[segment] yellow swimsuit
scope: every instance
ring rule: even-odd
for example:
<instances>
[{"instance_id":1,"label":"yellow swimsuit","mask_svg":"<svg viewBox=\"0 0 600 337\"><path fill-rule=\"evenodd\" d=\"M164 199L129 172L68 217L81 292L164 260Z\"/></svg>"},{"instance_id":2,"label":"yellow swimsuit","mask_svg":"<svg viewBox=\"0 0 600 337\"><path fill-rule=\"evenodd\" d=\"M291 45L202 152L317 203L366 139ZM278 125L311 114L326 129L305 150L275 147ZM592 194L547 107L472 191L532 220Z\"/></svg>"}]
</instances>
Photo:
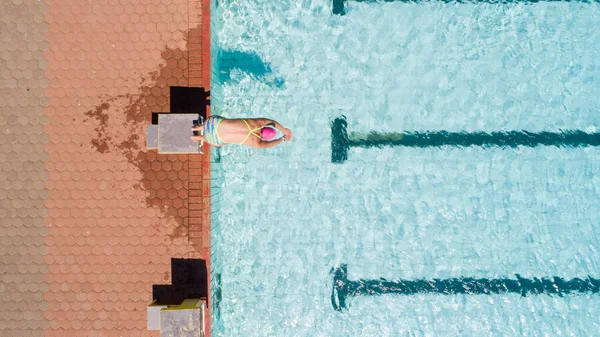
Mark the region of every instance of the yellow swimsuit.
<instances>
[{"instance_id":1,"label":"yellow swimsuit","mask_svg":"<svg viewBox=\"0 0 600 337\"><path fill-rule=\"evenodd\" d=\"M247 135L241 143L239 143L239 145L243 145L248 138L249 138L251 134L256 136L257 137L262 140L262 136L254 132L262 129L262 127L255 129L251 129L251 128L248 122L244 119L242 119L247 126L249 131Z\"/></svg>"},{"instance_id":2,"label":"yellow swimsuit","mask_svg":"<svg viewBox=\"0 0 600 337\"><path fill-rule=\"evenodd\" d=\"M204 131L203 133L206 141L211 144L218 145L224 145L229 143L225 141L219 136L218 129L219 124L226 119L220 116L214 115L206 120L204 124ZM242 119L247 126L249 131L246 137L239 145L243 145L250 136L252 134L262 140L262 135L255 133L263 128L251 129L249 123L244 119Z\"/></svg>"}]
</instances>

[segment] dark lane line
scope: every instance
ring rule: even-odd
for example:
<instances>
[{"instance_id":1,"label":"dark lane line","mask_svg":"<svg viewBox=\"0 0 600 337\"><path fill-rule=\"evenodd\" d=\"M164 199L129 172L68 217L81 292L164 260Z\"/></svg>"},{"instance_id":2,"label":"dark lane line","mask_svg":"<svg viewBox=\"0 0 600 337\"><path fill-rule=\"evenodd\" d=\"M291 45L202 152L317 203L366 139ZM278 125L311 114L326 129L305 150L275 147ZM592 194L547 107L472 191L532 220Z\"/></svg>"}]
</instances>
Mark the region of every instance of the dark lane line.
<instances>
[{"instance_id":1,"label":"dark lane line","mask_svg":"<svg viewBox=\"0 0 600 337\"><path fill-rule=\"evenodd\" d=\"M488 147L513 148L521 146L529 147L550 146L565 148L573 148L595 146L600 146L600 133L589 133L579 130L566 130L559 132L551 132L545 131L536 133L525 131L476 132L420 131L400 133L383 133L379 132L361 133L347 133L347 120L343 117L334 119L331 126L332 163L344 163L348 157L348 152L351 147L374 148L380 148L385 146L398 147L414 147L419 148L448 146L453 147L469 147L473 146Z\"/></svg>"},{"instance_id":2,"label":"dark lane line","mask_svg":"<svg viewBox=\"0 0 600 337\"><path fill-rule=\"evenodd\" d=\"M566 280L560 277L524 278L517 274L514 279L508 278L478 278L466 277L442 279L392 280L383 279L350 281L347 277L347 265L343 264L338 267L332 269L333 279L333 286L331 298L332 305L335 310L340 311L347 308L347 299L353 297L389 294L404 295L432 294L445 295L485 295L515 293L525 297L529 295L549 295L562 296L572 294L596 294L600 292L600 279L589 277L584 279L576 278Z\"/></svg>"},{"instance_id":3,"label":"dark lane line","mask_svg":"<svg viewBox=\"0 0 600 337\"><path fill-rule=\"evenodd\" d=\"M336 15L345 15L348 2L380 3L397 2L415 4L438 2L446 4L451 4L455 3L460 4L474 4L478 3L493 4L514 4L518 3L529 4L533 4L543 2L568 2L591 3L599 3L600 0L470 0L472 1L466 0L332 0L332 13Z\"/></svg>"}]
</instances>

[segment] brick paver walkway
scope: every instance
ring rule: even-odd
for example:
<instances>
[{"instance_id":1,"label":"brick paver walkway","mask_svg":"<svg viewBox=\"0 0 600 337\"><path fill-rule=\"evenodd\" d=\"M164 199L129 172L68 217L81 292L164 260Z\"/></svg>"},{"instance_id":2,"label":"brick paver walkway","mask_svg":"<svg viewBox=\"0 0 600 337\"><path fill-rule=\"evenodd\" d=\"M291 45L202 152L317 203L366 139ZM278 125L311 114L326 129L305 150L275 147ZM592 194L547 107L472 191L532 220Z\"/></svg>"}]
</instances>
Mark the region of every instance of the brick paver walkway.
<instances>
[{"instance_id":1,"label":"brick paver walkway","mask_svg":"<svg viewBox=\"0 0 600 337\"><path fill-rule=\"evenodd\" d=\"M2 303L0 307L0 336L19 336L24 335L41 336L50 323L44 319L44 311L50 308L43 294L50 288L44 277L48 269L42 257L50 251L43 238L49 231L44 225L44 218L48 213L43 201L50 195L43 184L49 175L43 164L49 157L44 149L49 137L44 131L44 125L50 122L43 109L47 102L43 92L49 83L44 74L48 64L42 52L48 47L45 37L48 27L44 22L44 12L49 9L43 2L32 2L25 4L1 3L0 14L0 167L0 296Z\"/></svg>"},{"instance_id":2,"label":"brick paver walkway","mask_svg":"<svg viewBox=\"0 0 600 337\"><path fill-rule=\"evenodd\" d=\"M108 0L104 1L28 0L8 0L0 2L0 136L0 188L0 259L0 294L4 302L0 310L0 336L158 336L158 332L146 331L146 306L151 299L151 284L170 284L170 258L175 257L208 258L208 161L200 155L162 155L145 148L144 127L151 122L151 112L169 112L169 86L208 86L208 1L176 0Z\"/></svg>"}]
</instances>

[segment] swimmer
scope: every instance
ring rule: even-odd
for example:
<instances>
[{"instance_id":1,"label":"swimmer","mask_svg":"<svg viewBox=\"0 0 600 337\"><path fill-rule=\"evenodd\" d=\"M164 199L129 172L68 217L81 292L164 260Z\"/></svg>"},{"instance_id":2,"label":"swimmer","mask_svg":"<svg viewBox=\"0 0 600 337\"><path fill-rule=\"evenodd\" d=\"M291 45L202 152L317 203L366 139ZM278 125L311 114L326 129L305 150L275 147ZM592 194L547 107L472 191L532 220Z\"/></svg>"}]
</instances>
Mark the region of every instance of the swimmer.
<instances>
[{"instance_id":1,"label":"swimmer","mask_svg":"<svg viewBox=\"0 0 600 337\"><path fill-rule=\"evenodd\" d=\"M203 125L199 125L192 128L192 132L197 131L203 131L203 135L190 137L194 142L203 141L208 143L213 146L223 146L229 144L235 144L244 145L256 148L269 148L277 145L284 141L290 141L294 138L291 130L284 127L274 120L263 118L235 119L229 119L219 116L213 115L206 120ZM279 129L283 134L283 138L275 139L277 133L276 129Z\"/></svg>"}]
</instances>

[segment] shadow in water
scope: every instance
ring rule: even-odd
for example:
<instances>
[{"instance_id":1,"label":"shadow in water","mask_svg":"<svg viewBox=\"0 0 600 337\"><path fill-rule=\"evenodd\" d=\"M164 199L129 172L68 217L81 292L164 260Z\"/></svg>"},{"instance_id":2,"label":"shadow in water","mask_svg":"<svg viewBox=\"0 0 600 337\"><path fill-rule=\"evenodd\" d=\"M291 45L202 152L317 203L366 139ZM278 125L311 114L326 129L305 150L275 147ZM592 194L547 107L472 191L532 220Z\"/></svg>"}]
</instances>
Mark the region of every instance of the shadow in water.
<instances>
[{"instance_id":1,"label":"shadow in water","mask_svg":"<svg viewBox=\"0 0 600 337\"><path fill-rule=\"evenodd\" d=\"M412 3L410 4L428 3L439 2L447 4L474 4L478 3L495 4L510 4L514 3L533 4L541 2L571 2L594 3L600 2L600 0L332 0L332 13L336 15L345 15L348 1L349 2L378 3L391 2Z\"/></svg>"},{"instance_id":2,"label":"shadow in water","mask_svg":"<svg viewBox=\"0 0 600 337\"><path fill-rule=\"evenodd\" d=\"M284 83L283 79L276 77L272 72L270 65L262 60L258 54L232 50L223 50L219 52L219 79L221 83L224 83L232 80L231 75L232 70L237 69L250 75L260 81L268 85L280 88Z\"/></svg>"},{"instance_id":3,"label":"shadow in water","mask_svg":"<svg viewBox=\"0 0 600 337\"><path fill-rule=\"evenodd\" d=\"M569 148L596 146L600 146L600 133L589 133L579 130L566 130L559 132L549 132L545 131L536 133L525 131L479 132L458 132L434 131L395 133L382 133L378 132L362 133L348 133L346 119L344 117L335 119L332 123L332 162L341 163L348 159L348 151L350 147L359 147L366 148L390 146L416 147L420 148L449 146L454 147L468 147L472 146L510 148L522 146L528 147L549 146Z\"/></svg>"},{"instance_id":4,"label":"shadow in water","mask_svg":"<svg viewBox=\"0 0 600 337\"><path fill-rule=\"evenodd\" d=\"M600 292L600 279L589 277L585 279L575 278L567 280L560 277L524 278L517 274L514 279L508 278L477 278L465 277L444 279L400 280L389 281L385 279L349 281L347 277L347 265L343 264L338 267L332 269L333 279L333 286L331 298L332 305L335 310L340 311L347 308L347 299L352 297L361 296L390 294L405 295L431 294L446 295L485 295L515 293L525 297L529 295L550 295L562 296L572 294L596 294Z\"/></svg>"}]
</instances>

